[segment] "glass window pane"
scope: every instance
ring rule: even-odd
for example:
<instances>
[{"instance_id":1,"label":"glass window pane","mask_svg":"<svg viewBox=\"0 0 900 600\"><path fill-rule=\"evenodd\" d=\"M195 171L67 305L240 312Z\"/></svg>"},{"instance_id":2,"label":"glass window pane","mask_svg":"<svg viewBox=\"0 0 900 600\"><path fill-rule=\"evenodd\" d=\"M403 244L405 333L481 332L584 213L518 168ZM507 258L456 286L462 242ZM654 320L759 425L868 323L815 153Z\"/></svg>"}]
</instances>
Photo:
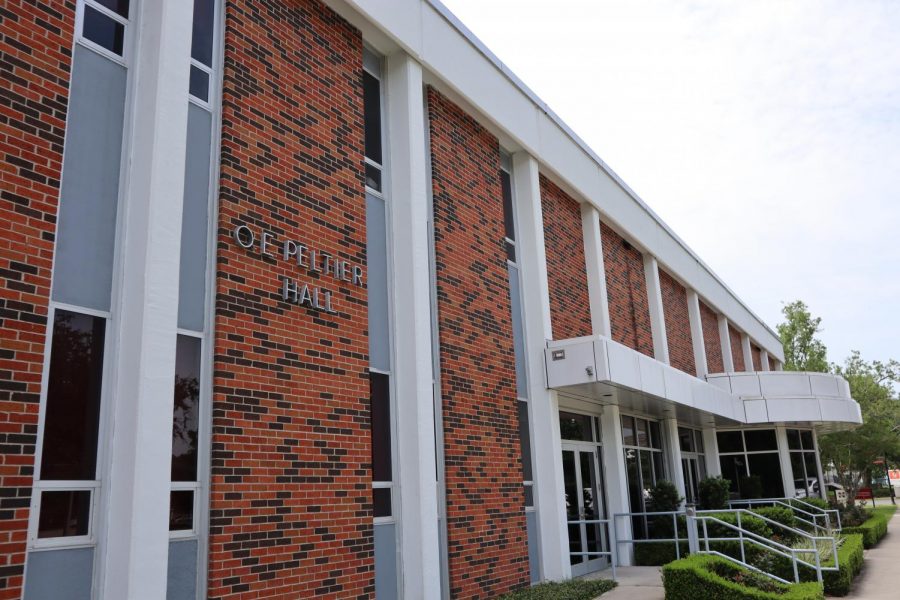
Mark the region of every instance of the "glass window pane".
<instances>
[{"instance_id":1,"label":"glass window pane","mask_svg":"<svg viewBox=\"0 0 900 600\"><path fill-rule=\"evenodd\" d=\"M209 74L195 66L191 66L190 70L189 87L189 93L196 98L205 102L209 101Z\"/></svg>"},{"instance_id":2,"label":"glass window pane","mask_svg":"<svg viewBox=\"0 0 900 600\"><path fill-rule=\"evenodd\" d=\"M662 480L667 479L666 472L664 465L663 454L660 452L652 452L651 455L653 463L653 470L654 476L653 481L653 485Z\"/></svg>"},{"instance_id":3,"label":"glass window pane","mask_svg":"<svg viewBox=\"0 0 900 600\"><path fill-rule=\"evenodd\" d=\"M124 26L111 18L88 6L84 6L83 37L120 56L123 54L124 40Z\"/></svg>"},{"instance_id":4,"label":"glass window pane","mask_svg":"<svg viewBox=\"0 0 900 600\"><path fill-rule=\"evenodd\" d=\"M38 538L48 538L78 536L88 535L89 531L89 524L91 497L91 492L87 490L73 491L54 491L41 492Z\"/></svg>"},{"instance_id":5,"label":"glass window pane","mask_svg":"<svg viewBox=\"0 0 900 600\"><path fill-rule=\"evenodd\" d=\"M718 450L720 453L743 452L743 441L741 431L719 431L717 434Z\"/></svg>"},{"instance_id":6,"label":"glass window pane","mask_svg":"<svg viewBox=\"0 0 900 600\"><path fill-rule=\"evenodd\" d=\"M804 483L806 476L804 468L802 453L796 452L790 452L790 458L792 470L792 476L794 480L794 485L797 490L801 490L806 487Z\"/></svg>"},{"instance_id":7,"label":"glass window pane","mask_svg":"<svg viewBox=\"0 0 900 600\"><path fill-rule=\"evenodd\" d=\"M800 435L802 448L805 450L815 450L813 439L813 435L811 431L805 430L801 430Z\"/></svg>"},{"instance_id":8,"label":"glass window pane","mask_svg":"<svg viewBox=\"0 0 900 600\"><path fill-rule=\"evenodd\" d=\"M810 483L810 486L815 488L814 492L818 492L818 467L816 459L816 454L813 452L804 452L803 455L806 471L807 479L813 479L814 481Z\"/></svg>"},{"instance_id":9,"label":"glass window pane","mask_svg":"<svg viewBox=\"0 0 900 600\"><path fill-rule=\"evenodd\" d=\"M174 389L173 431L171 477L172 481L187 482L197 481L199 412L200 396L201 340L195 337L178 335L176 347L176 364Z\"/></svg>"},{"instance_id":10,"label":"glass window pane","mask_svg":"<svg viewBox=\"0 0 900 600\"><path fill-rule=\"evenodd\" d=\"M506 238L513 241L516 239L515 234L514 213L511 188L510 174L506 170L501 170L500 175L502 194L504 221L504 234Z\"/></svg>"},{"instance_id":11,"label":"glass window pane","mask_svg":"<svg viewBox=\"0 0 900 600\"><path fill-rule=\"evenodd\" d=\"M365 185L376 191L381 191L382 183L382 177L381 170L375 166L367 163L365 166Z\"/></svg>"},{"instance_id":12,"label":"glass window pane","mask_svg":"<svg viewBox=\"0 0 900 600\"><path fill-rule=\"evenodd\" d=\"M748 464L750 474L759 476L762 481L762 497L767 498L777 498L784 497L784 489L781 469L779 457L777 452L772 453L754 454L748 455Z\"/></svg>"},{"instance_id":13,"label":"glass window pane","mask_svg":"<svg viewBox=\"0 0 900 600\"><path fill-rule=\"evenodd\" d=\"M363 75L364 99L365 149L365 156L379 164L383 164L382 155L381 111L380 81L365 71Z\"/></svg>"},{"instance_id":14,"label":"glass window pane","mask_svg":"<svg viewBox=\"0 0 900 600\"><path fill-rule=\"evenodd\" d=\"M647 421L643 419L639 419L635 418L637 445L641 447L650 447L649 433L648 430Z\"/></svg>"},{"instance_id":15,"label":"glass window pane","mask_svg":"<svg viewBox=\"0 0 900 600\"><path fill-rule=\"evenodd\" d=\"M94 0L99 4L115 12L123 17L128 18L128 12L130 1L128 0Z\"/></svg>"},{"instance_id":16,"label":"glass window pane","mask_svg":"<svg viewBox=\"0 0 900 600\"><path fill-rule=\"evenodd\" d=\"M95 480L98 432L100 410L105 328L105 319L57 309L54 318L43 439L41 470L40 477L45 480Z\"/></svg>"},{"instance_id":17,"label":"glass window pane","mask_svg":"<svg viewBox=\"0 0 900 600\"><path fill-rule=\"evenodd\" d=\"M374 517L389 517L392 515L391 496L391 488L373 488L373 513Z\"/></svg>"},{"instance_id":18,"label":"glass window pane","mask_svg":"<svg viewBox=\"0 0 900 600\"><path fill-rule=\"evenodd\" d=\"M744 433L747 449L748 452L754 451L777 450L777 444L776 435L774 430L746 430Z\"/></svg>"},{"instance_id":19,"label":"glass window pane","mask_svg":"<svg viewBox=\"0 0 900 600\"><path fill-rule=\"evenodd\" d=\"M533 489L533 485L528 484L524 486L525 504L526 507L534 507Z\"/></svg>"},{"instance_id":20,"label":"glass window pane","mask_svg":"<svg viewBox=\"0 0 900 600\"><path fill-rule=\"evenodd\" d=\"M720 456L720 465L722 477L730 482L730 489L732 493L738 493L738 484L741 478L747 476L745 455Z\"/></svg>"},{"instance_id":21,"label":"glass window pane","mask_svg":"<svg viewBox=\"0 0 900 600\"><path fill-rule=\"evenodd\" d=\"M627 446L635 446L634 425L634 421L633 417L627 416L622 416L621 419L622 426L623 444Z\"/></svg>"},{"instance_id":22,"label":"glass window pane","mask_svg":"<svg viewBox=\"0 0 900 600\"><path fill-rule=\"evenodd\" d=\"M170 504L169 531L193 530L194 491L190 490L175 490L170 492Z\"/></svg>"},{"instance_id":23,"label":"glass window pane","mask_svg":"<svg viewBox=\"0 0 900 600\"><path fill-rule=\"evenodd\" d=\"M696 430L694 431L696 443L696 451L701 454L704 453L703 439L702 432Z\"/></svg>"},{"instance_id":24,"label":"glass window pane","mask_svg":"<svg viewBox=\"0 0 900 600\"><path fill-rule=\"evenodd\" d=\"M214 23L215 0L194 0L193 23L191 57L199 61L208 66L212 67L212 58Z\"/></svg>"},{"instance_id":25,"label":"glass window pane","mask_svg":"<svg viewBox=\"0 0 900 600\"><path fill-rule=\"evenodd\" d=\"M682 452L693 452L695 451L693 435L693 431L686 428L678 427L679 445Z\"/></svg>"},{"instance_id":26,"label":"glass window pane","mask_svg":"<svg viewBox=\"0 0 900 600\"><path fill-rule=\"evenodd\" d=\"M662 445L661 430L658 422L653 421L649 421L650 445L654 448L662 449Z\"/></svg>"},{"instance_id":27,"label":"glass window pane","mask_svg":"<svg viewBox=\"0 0 900 600\"><path fill-rule=\"evenodd\" d=\"M627 478L630 512L642 512L644 510L640 471L638 459L638 451L634 449L624 449L624 454ZM646 537L646 522L638 517L633 517L633 531L636 538Z\"/></svg>"},{"instance_id":28,"label":"glass window pane","mask_svg":"<svg viewBox=\"0 0 900 600\"><path fill-rule=\"evenodd\" d=\"M527 402L518 401L518 421L519 433L522 457L523 475L523 480L528 481L532 481L532 467L528 415L528 406Z\"/></svg>"},{"instance_id":29,"label":"glass window pane","mask_svg":"<svg viewBox=\"0 0 900 600\"><path fill-rule=\"evenodd\" d=\"M516 253L515 244L511 242L505 240L504 243L505 248L507 257L507 261L508 260L514 263L516 262Z\"/></svg>"},{"instance_id":30,"label":"glass window pane","mask_svg":"<svg viewBox=\"0 0 900 600\"><path fill-rule=\"evenodd\" d=\"M392 481L391 443L390 400L389 375L371 372L370 377L371 405L372 464L373 481Z\"/></svg>"},{"instance_id":31,"label":"glass window pane","mask_svg":"<svg viewBox=\"0 0 900 600\"><path fill-rule=\"evenodd\" d=\"M560 411L559 416L560 420L561 438L566 440L589 441L593 441L591 422L591 417L574 413Z\"/></svg>"},{"instance_id":32,"label":"glass window pane","mask_svg":"<svg viewBox=\"0 0 900 600\"><path fill-rule=\"evenodd\" d=\"M566 505L566 522L580 520L580 506L578 496L579 492L577 478L575 452L570 450L562 450L562 456L564 483L564 497ZM584 561L584 557L573 553L581 552L580 525L567 523L571 564L577 564Z\"/></svg>"},{"instance_id":33,"label":"glass window pane","mask_svg":"<svg viewBox=\"0 0 900 600\"><path fill-rule=\"evenodd\" d=\"M789 449L794 450L800 450L802 446L801 446L799 430L791 429L787 429L786 431Z\"/></svg>"}]
</instances>

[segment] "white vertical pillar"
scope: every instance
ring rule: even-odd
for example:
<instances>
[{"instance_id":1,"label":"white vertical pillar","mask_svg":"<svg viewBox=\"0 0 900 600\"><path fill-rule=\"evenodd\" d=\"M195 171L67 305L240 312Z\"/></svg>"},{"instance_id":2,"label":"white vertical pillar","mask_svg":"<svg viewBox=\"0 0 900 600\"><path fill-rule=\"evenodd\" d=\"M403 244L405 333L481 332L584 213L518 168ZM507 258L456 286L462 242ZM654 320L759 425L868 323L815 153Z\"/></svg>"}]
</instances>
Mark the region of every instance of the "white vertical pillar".
<instances>
[{"instance_id":1,"label":"white vertical pillar","mask_svg":"<svg viewBox=\"0 0 900 600\"><path fill-rule=\"evenodd\" d=\"M703 334L702 321L698 294L693 289L687 289L687 299L689 322L697 377L703 378L709 373L705 347L705 342Z\"/></svg>"},{"instance_id":2,"label":"white vertical pillar","mask_svg":"<svg viewBox=\"0 0 900 600\"><path fill-rule=\"evenodd\" d=\"M721 349L721 351L725 372L734 372L735 369L733 359L731 347L728 323L727 318L723 315L718 315L718 325Z\"/></svg>"},{"instance_id":3,"label":"white vertical pillar","mask_svg":"<svg viewBox=\"0 0 900 600\"><path fill-rule=\"evenodd\" d=\"M781 361L777 360L775 362L775 371L782 371L783 369L783 364Z\"/></svg>"},{"instance_id":4,"label":"white vertical pillar","mask_svg":"<svg viewBox=\"0 0 900 600\"><path fill-rule=\"evenodd\" d=\"M791 498L795 496L795 489L786 430L785 425L776 425L775 429L784 490L785 497Z\"/></svg>"},{"instance_id":5,"label":"white vertical pillar","mask_svg":"<svg viewBox=\"0 0 900 600\"><path fill-rule=\"evenodd\" d=\"M393 262L392 303L395 349L395 364L393 381L397 406L397 431L399 511L399 547L403 559L400 588L404 598L438 598L441 593L440 554L435 456L434 418L429 257L428 202L422 69L411 57L401 51L386 59L386 103L390 164L390 257Z\"/></svg>"},{"instance_id":6,"label":"white vertical pillar","mask_svg":"<svg viewBox=\"0 0 900 600\"><path fill-rule=\"evenodd\" d=\"M601 429L603 468L605 477L606 493L608 504L607 511L611 519L618 513L625 513L631 511L628 493L628 484L621 427L621 417L618 405L604 405L600 419ZM620 539L631 539L631 518L626 517L614 520ZM631 544L623 544L617 548L619 563L625 567L632 563L633 549Z\"/></svg>"},{"instance_id":7,"label":"white vertical pillar","mask_svg":"<svg viewBox=\"0 0 900 600\"><path fill-rule=\"evenodd\" d=\"M742 351L744 359L745 371L750 372L754 371L755 369L753 361L753 357L751 343L749 336L746 334L741 334Z\"/></svg>"},{"instance_id":8,"label":"white vertical pillar","mask_svg":"<svg viewBox=\"0 0 900 600\"><path fill-rule=\"evenodd\" d=\"M821 458L819 452L818 439L816 430L813 428L812 433L815 451L815 457L818 474L819 490L821 498L827 500L827 495L825 485L824 473L822 467Z\"/></svg>"},{"instance_id":9,"label":"white vertical pillar","mask_svg":"<svg viewBox=\"0 0 900 600\"><path fill-rule=\"evenodd\" d=\"M769 357L768 353L765 349L761 349L760 358L760 371L769 371Z\"/></svg>"},{"instance_id":10,"label":"white vertical pillar","mask_svg":"<svg viewBox=\"0 0 900 600\"><path fill-rule=\"evenodd\" d=\"M665 319L658 268L658 263L655 257L647 254L643 256L644 270L647 290L648 302L655 359L669 365L669 354L665 324Z\"/></svg>"},{"instance_id":11,"label":"white vertical pillar","mask_svg":"<svg viewBox=\"0 0 900 600\"><path fill-rule=\"evenodd\" d=\"M707 475L710 477L721 476L721 466L719 461L717 439L715 427L709 426L703 428L702 435Z\"/></svg>"},{"instance_id":12,"label":"white vertical pillar","mask_svg":"<svg viewBox=\"0 0 900 600\"><path fill-rule=\"evenodd\" d=\"M599 211L591 205L584 202L581 206L582 226L584 247L592 327L592 334L611 338L611 330L605 269L602 245Z\"/></svg>"},{"instance_id":13,"label":"white vertical pillar","mask_svg":"<svg viewBox=\"0 0 900 600\"><path fill-rule=\"evenodd\" d=\"M168 531L174 382L182 212L188 102L188 82L192 25L192 3L176 0L140 2L133 74L129 173L125 187L117 275L120 286L114 314L116 350L112 368L112 435L105 446L111 458L105 492L108 504L102 531L106 543L101 545L100 596L105 598L158 599L166 596L169 535Z\"/></svg>"},{"instance_id":14,"label":"white vertical pillar","mask_svg":"<svg viewBox=\"0 0 900 600\"><path fill-rule=\"evenodd\" d=\"M532 443L534 491L540 553L541 576L542 580L562 580L571 576L565 506L557 393L547 389L544 356L547 341L553 339L550 309L538 162L524 151L513 155L513 184L518 230L517 248L519 252L528 376L529 414Z\"/></svg>"},{"instance_id":15,"label":"white vertical pillar","mask_svg":"<svg viewBox=\"0 0 900 600\"><path fill-rule=\"evenodd\" d=\"M670 480L675 486L682 498L686 498L686 490L682 466L682 454L681 454L677 420L674 418L667 418L663 420L664 436L666 445L665 452L668 457L670 473Z\"/></svg>"}]
</instances>

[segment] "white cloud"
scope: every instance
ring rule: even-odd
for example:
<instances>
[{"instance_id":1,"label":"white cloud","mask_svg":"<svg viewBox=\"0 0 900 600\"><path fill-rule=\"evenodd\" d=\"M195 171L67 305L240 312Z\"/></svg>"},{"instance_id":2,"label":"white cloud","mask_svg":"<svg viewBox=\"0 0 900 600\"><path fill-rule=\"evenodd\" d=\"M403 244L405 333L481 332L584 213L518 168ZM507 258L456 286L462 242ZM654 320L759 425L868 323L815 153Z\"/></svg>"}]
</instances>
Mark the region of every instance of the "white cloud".
<instances>
[{"instance_id":1,"label":"white cloud","mask_svg":"<svg viewBox=\"0 0 900 600\"><path fill-rule=\"evenodd\" d=\"M779 321L781 302L801 298L822 318L831 360L841 360L855 348L871 359L900 358L900 242L900 181L900 2L777 1L723 2L528 0L444 0L447 5L641 195L757 313L772 325Z\"/></svg>"}]
</instances>

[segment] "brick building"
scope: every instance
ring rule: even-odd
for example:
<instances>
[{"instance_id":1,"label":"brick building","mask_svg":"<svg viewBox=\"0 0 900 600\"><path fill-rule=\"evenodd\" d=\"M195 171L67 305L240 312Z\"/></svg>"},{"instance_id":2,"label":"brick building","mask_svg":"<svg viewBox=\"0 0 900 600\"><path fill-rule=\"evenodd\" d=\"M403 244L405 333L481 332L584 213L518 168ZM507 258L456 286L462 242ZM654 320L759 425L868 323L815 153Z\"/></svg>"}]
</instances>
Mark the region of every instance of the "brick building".
<instances>
[{"instance_id":1,"label":"brick building","mask_svg":"<svg viewBox=\"0 0 900 600\"><path fill-rule=\"evenodd\" d=\"M777 336L593 153L436 0L8 0L0 15L0 598L52 599L341 598L490 598L542 580L559 580L608 567L610 540L591 520L644 509L644 489L667 478L692 502L704 475L726 475L738 497L748 475L760 475L766 494L781 497L821 490L815 431L859 423L859 411L839 377L779 372L784 355Z\"/></svg>"}]
</instances>

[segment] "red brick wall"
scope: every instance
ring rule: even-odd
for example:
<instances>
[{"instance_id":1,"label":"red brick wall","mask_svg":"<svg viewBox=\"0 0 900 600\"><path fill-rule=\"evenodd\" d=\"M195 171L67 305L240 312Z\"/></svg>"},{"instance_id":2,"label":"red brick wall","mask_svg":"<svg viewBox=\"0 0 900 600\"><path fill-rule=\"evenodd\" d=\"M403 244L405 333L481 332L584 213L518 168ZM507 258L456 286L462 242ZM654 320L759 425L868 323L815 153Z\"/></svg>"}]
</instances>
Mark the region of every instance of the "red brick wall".
<instances>
[{"instance_id":1,"label":"red brick wall","mask_svg":"<svg viewBox=\"0 0 900 600\"><path fill-rule=\"evenodd\" d=\"M209 585L209 598L369 598L374 592L370 454L367 313L365 288L310 274L276 257L284 238L297 239L359 265L365 265L366 236L363 168L362 41L360 33L322 4L314 1L228 0L226 11L226 46L216 294ZM280 275L333 290L335 315L282 301ZM238 248L230 234L239 222L269 229L276 237L270 257Z\"/></svg>"},{"instance_id":2,"label":"red brick wall","mask_svg":"<svg viewBox=\"0 0 900 600\"><path fill-rule=\"evenodd\" d=\"M753 371L762 371L761 349L757 346L755 344L751 344L751 348L753 365Z\"/></svg>"},{"instance_id":3,"label":"red brick wall","mask_svg":"<svg viewBox=\"0 0 900 600\"><path fill-rule=\"evenodd\" d=\"M704 303L700 301L700 308L702 327L708 371L711 373L721 373L725 371L720 337L718 327L718 317L716 313Z\"/></svg>"},{"instance_id":4,"label":"red brick wall","mask_svg":"<svg viewBox=\"0 0 900 600\"><path fill-rule=\"evenodd\" d=\"M735 372L746 371L746 369L741 338L741 333L729 323L728 327L734 368Z\"/></svg>"},{"instance_id":5,"label":"red brick wall","mask_svg":"<svg viewBox=\"0 0 900 600\"><path fill-rule=\"evenodd\" d=\"M74 1L61 1L50 4L18 0L5 0L0 9L0 490L0 598L20 598L22 585L33 472L53 254L62 165L63 146L70 77L75 5Z\"/></svg>"},{"instance_id":6,"label":"red brick wall","mask_svg":"<svg viewBox=\"0 0 900 600\"><path fill-rule=\"evenodd\" d=\"M540 183L549 289L551 317L554 339L563 339L591 335L592 329L584 250L580 205L546 177L541 174Z\"/></svg>"},{"instance_id":7,"label":"red brick wall","mask_svg":"<svg viewBox=\"0 0 900 600\"><path fill-rule=\"evenodd\" d=\"M687 293L685 287L663 270L659 268L659 276L670 362L670 365L692 375L696 375L696 370L687 302Z\"/></svg>"},{"instance_id":8,"label":"red brick wall","mask_svg":"<svg viewBox=\"0 0 900 600\"><path fill-rule=\"evenodd\" d=\"M434 224L445 459L450 586L452 598L492 598L528 584L529 577L520 448L518 437L514 355L506 257L502 242L504 235L498 140L451 102L433 89L428 90L434 207Z\"/></svg>"},{"instance_id":9,"label":"red brick wall","mask_svg":"<svg viewBox=\"0 0 900 600\"><path fill-rule=\"evenodd\" d=\"M654 352L647 293L642 254L632 246L625 246L625 240L609 227L601 222L601 232L612 335L614 340L652 357Z\"/></svg>"}]
</instances>

